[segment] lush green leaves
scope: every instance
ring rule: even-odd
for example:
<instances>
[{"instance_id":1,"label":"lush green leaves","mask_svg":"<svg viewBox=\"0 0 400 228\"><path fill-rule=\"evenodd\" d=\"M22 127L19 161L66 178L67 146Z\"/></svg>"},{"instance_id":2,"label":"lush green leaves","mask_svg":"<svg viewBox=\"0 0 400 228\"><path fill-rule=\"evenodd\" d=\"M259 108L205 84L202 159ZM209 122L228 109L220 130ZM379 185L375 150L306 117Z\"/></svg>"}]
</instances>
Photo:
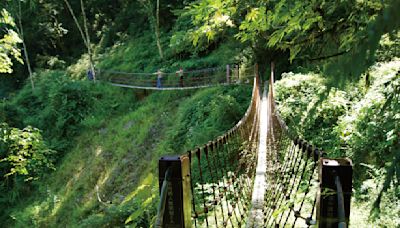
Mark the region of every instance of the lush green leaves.
<instances>
[{"instance_id":1,"label":"lush green leaves","mask_svg":"<svg viewBox=\"0 0 400 228\"><path fill-rule=\"evenodd\" d=\"M242 42L248 42L255 48L262 49L268 52L290 52L290 62L296 59L305 60L323 60L350 52L354 54L368 49L373 53L376 49L376 44L382 34L398 29L399 25L395 11L398 3L390 0L382 1L375 0L371 1L341 1L333 3L325 0L300 1L292 0L269 1L221 1L198 0L186 7L183 15L190 15L194 26L189 30L187 38L192 40L194 45L204 45L218 39L225 33L231 33ZM226 18L220 21L215 18Z\"/></svg>"},{"instance_id":2,"label":"lush green leaves","mask_svg":"<svg viewBox=\"0 0 400 228\"><path fill-rule=\"evenodd\" d=\"M23 177L25 181L38 179L48 171L54 169L53 160L55 151L48 149L44 142L40 132L38 129L29 126L21 130L16 128L12 128L4 123L0 125L0 148L2 149L0 155L0 180L4 181L4 178L19 177Z\"/></svg>"},{"instance_id":3,"label":"lush green leaves","mask_svg":"<svg viewBox=\"0 0 400 228\"><path fill-rule=\"evenodd\" d=\"M279 109L289 127L311 143L326 150L329 156L351 157L354 164L354 185L357 199L366 200L370 208L374 212L372 217L378 223L390 227L395 227L399 225L399 221L393 219L393 210L398 211L394 205L398 205L398 193L400 189L396 186L400 173L399 162L400 137L399 132L400 114L400 90L400 60L396 58L390 62L377 64L367 73L371 78L371 84L367 90L363 79L348 85L344 90L326 87L327 81L317 74L285 74L276 87L276 97L278 101ZM372 188L371 182L375 183Z\"/></svg>"},{"instance_id":4,"label":"lush green leaves","mask_svg":"<svg viewBox=\"0 0 400 228\"><path fill-rule=\"evenodd\" d=\"M21 57L21 53L17 45L17 44L22 42L17 33L11 29L16 25L13 19L6 9L2 9L0 13L0 69L0 73L12 73L13 71L12 69L13 63L11 58L14 57L18 62L23 63Z\"/></svg>"}]
</instances>

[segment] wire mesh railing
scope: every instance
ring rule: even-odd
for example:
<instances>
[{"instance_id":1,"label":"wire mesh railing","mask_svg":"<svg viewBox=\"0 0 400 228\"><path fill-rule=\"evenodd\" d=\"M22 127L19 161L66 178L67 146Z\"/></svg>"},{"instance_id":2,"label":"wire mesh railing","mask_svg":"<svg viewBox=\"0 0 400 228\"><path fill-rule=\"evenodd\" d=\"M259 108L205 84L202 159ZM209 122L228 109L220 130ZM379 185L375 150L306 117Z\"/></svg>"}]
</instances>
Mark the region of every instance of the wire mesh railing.
<instances>
[{"instance_id":1,"label":"wire mesh railing","mask_svg":"<svg viewBox=\"0 0 400 228\"><path fill-rule=\"evenodd\" d=\"M159 165L160 186L169 186L161 188L161 203L157 221L162 221L161 227L244 227L308 227L315 225L322 227L346 227L349 222L351 193L352 189L352 165L349 159L328 159L324 151L303 140L290 131L280 116L273 97L273 74L271 75L268 102L264 103L264 97L262 105L268 105L267 124L266 142L266 159L257 160L257 153L260 140L260 121L260 84L256 67L252 70L254 76L252 97L251 102L244 116L234 127L218 138L204 145L191 150L180 156L166 156L161 158ZM266 188L261 207L264 219L260 225L258 219L254 220L250 208L254 208L250 204L256 202L253 198L252 193L258 185ZM266 168L265 175L265 185L254 184L254 179L257 161L263 160ZM171 171L170 178L165 174ZM252 71L248 68L249 76Z\"/></svg>"},{"instance_id":2,"label":"wire mesh railing","mask_svg":"<svg viewBox=\"0 0 400 228\"><path fill-rule=\"evenodd\" d=\"M349 220L351 189L351 178L352 174L351 161L347 159L337 159L331 160L326 158L326 153L322 150L314 146L292 133L282 119L277 109L273 95L273 75L272 73L270 83L269 106L269 127L267 137L267 189L265 196L264 215L264 227L308 227L318 224L319 227L345 227ZM345 181L345 191L341 188L342 183L339 176L346 176ZM337 200L333 199L337 196Z\"/></svg>"},{"instance_id":3,"label":"wire mesh railing","mask_svg":"<svg viewBox=\"0 0 400 228\"><path fill-rule=\"evenodd\" d=\"M163 72L160 70L153 73L135 73L112 70L97 69L96 74L98 80L108 82L114 85L125 87L140 88L147 89L145 88L164 89L178 89L199 88L220 85L224 85L244 83L251 83L254 76L251 72L253 67L240 67L237 65L226 65L226 66L192 70L188 69L180 69L175 72Z\"/></svg>"},{"instance_id":4,"label":"wire mesh railing","mask_svg":"<svg viewBox=\"0 0 400 228\"><path fill-rule=\"evenodd\" d=\"M251 102L245 114L237 124L223 135L212 141L204 145L187 152L179 157L179 161L188 160L187 167L181 165L182 169L188 169L186 176L191 185L186 190L186 198L181 194L173 196L174 192L168 193L171 194L167 198L167 205L173 205L175 208L180 205L190 202L190 209L187 208L183 209L184 213L190 213L190 222L193 227L220 227L224 226L235 227L240 227L245 224L248 208L250 204L255 166L255 159L258 139L258 125L259 117L258 113L260 99L259 82L258 77L255 76L256 70L253 66L253 89ZM178 223L171 214L181 213L176 212L172 209L163 217L164 227ZM160 166L167 167L174 164L168 162L165 158L160 158ZM177 181L177 185L182 185L183 181ZM182 202L174 202L175 199ZM159 176L163 176L162 171ZM183 217L186 215L179 214Z\"/></svg>"}]
</instances>

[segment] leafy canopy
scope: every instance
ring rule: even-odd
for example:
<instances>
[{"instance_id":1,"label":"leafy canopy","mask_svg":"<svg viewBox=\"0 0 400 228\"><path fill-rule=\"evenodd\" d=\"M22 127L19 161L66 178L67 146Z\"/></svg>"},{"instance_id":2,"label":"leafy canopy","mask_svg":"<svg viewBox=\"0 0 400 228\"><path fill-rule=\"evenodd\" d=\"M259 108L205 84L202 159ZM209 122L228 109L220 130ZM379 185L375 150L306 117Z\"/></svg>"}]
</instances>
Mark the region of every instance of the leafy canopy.
<instances>
[{"instance_id":1,"label":"leafy canopy","mask_svg":"<svg viewBox=\"0 0 400 228\"><path fill-rule=\"evenodd\" d=\"M385 33L392 32L399 28L398 15L395 9L400 6L397 0L376 0L338 1L332 2L324 0L299 1L295 0L273 0L269 1L261 0L256 1L250 0L232 0L224 1L198 0L186 7L182 15L185 17L190 16L193 22L193 27L187 31L189 39L196 45L201 45L206 41L210 42L227 33L232 34L242 42L249 42L253 48L268 50L274 52L289 52L291 61L296 59L317 60L336 56L351 52L359 52L359 46L366 46L370 47L379 42L379 38Z\"/></svg>"},{"instance_id":2,"label":"leafy canopy","mask_svg":"<svg viewBox=\"0 0 400 228\"><path fill-rule=\"evenodd\" d=\"M13 63L11 58L14 57L18 62L23 63L23 61L21 58L21 53L17 46L17 44L22 42L18 35L12 28L16 26L14 20L6 9L2 9L0 13L0 69L0 73L12 73L12 69Z\"/></svg>"}]
</instances>

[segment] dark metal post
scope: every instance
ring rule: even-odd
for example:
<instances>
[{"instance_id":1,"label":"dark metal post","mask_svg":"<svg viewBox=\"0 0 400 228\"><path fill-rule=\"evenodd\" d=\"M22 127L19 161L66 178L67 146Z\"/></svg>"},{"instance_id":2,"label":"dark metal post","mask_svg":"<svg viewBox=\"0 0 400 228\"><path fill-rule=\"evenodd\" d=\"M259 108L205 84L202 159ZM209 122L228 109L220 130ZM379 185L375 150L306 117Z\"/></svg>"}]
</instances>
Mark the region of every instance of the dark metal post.
<instances>
[{"instance_id":1,"label":"dark metal post","mask_svg":"<svg viewBox=\"0 0 400 228\"><path fill-rule=\"evenodd\" d=\"M319 165L319 173L320 187L318 195L317 220L319 227L346 227L349 222L350 212L350 205L352 190L352 163L350 159L333 159L321 158Z\"/></svg>"},{"instance_id":2,"label":"dark metal post","mask_svg":"<svg viewBox=\"0 0 400 228\"><path fill-rule=\"evenodd\" d=\"M184 228L191 227L191 191L190 189L189 160L187 156L163 156L159 161L159 177L160 195L167 170L169 173L169 182L167 190L167 194L165 202L165 210L162 216L162 222L161 227L166 228Z\"/></svg>"},{"instance_id":3,"label":"dark metal post","mask_svg":"<svg viewBox=\"0 0 400 228\"><path fill-rule=\"evenodd\" d=\"M230 81L230 66L228 65L226 65L226 81L229 85Z\"/></svg>"}]
</instances>

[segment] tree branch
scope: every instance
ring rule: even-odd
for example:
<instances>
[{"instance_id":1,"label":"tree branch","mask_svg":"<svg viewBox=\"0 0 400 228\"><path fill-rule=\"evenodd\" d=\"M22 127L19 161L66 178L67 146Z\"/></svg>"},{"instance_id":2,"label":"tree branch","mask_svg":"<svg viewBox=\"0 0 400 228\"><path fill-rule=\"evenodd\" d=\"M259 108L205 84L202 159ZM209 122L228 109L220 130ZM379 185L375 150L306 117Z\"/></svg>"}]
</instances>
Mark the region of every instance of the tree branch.
<instances>
[{"instance_id":1,"label":"tree branch","mask_svg":"<svg viewBox=\"0 0 400 228\"><path fill-rule=\"evenodd\" d=\"M348 50L340 52L333 54L324 56L316 57L318 58L307 59L310 61L316 61L328 59L333 57L337 57L338 56L343 55L349 52L351 50Z\"/></svg>"}]
</instances>

